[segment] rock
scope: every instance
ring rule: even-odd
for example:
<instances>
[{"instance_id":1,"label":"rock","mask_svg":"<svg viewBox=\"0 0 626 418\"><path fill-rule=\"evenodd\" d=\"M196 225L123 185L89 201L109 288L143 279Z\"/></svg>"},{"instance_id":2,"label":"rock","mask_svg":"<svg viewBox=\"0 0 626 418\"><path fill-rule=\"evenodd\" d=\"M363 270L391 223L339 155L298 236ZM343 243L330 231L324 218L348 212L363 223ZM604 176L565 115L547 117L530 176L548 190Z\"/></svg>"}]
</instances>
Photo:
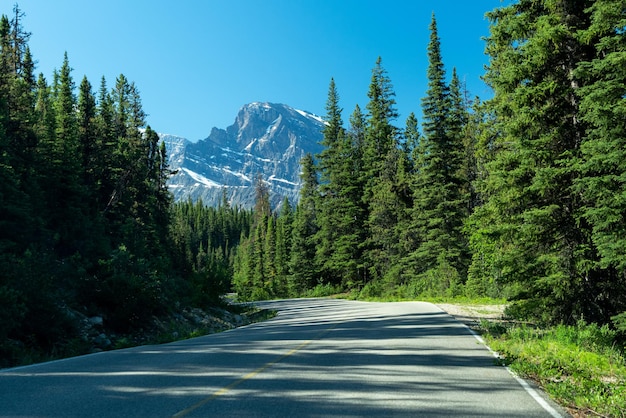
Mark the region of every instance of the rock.
<instances>
[{"instance_id":1,"label":"rock","mask_svg":"<svg viewBox=\"0 0 626 418\"><path fill-rule=\"evenodd\" d=\"M97 346L104 349L111 347L112 343L110 339L103 333L101 333L96 337L94 338L93 343Z\"/></svg>"},{"instance_id":2,"label":"rock","mask_svg":"<svg viewBox=\"0 0 626 418\"><path fill-rule=\"evenodd\" d=\"M103 318L100 316L89 317L88 322L93 326L103 326Z\"/></svg>"},{"instance_id":3,"label":"rock","mask_svg":"<svg viewBox=\"0 0 626 418\"><path fill-rule=\"evenodd\" d=\"M214 128L206 139L194 142L170 135L160 135L168 150L170 168L177 172L168 179L168 185L176 201L197 200L202 199L203 203L210 206L217 206L223 201L225 191L231 206L254 207L255 197L255 181L258 173L262 173L269 188L272 207L277 208L286 196L292 204L297 203L301 186L300 171L300 160L308 153L315 155L321 152L322 130L325 124L321 118L310 113L281 104L263 103L251 103L240 108L234 123L225 129Z\"/></svg>"}]
</instances>

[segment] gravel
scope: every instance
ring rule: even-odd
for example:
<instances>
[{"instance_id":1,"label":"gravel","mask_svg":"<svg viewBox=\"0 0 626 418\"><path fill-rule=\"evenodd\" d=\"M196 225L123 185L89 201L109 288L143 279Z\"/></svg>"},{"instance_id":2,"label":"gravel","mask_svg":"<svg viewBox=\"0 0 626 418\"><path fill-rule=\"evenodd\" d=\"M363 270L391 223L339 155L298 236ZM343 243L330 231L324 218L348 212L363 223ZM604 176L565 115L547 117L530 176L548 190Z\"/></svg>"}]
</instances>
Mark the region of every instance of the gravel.
<instances>
[{"instance_id":1,"label":"gravel","mask_svg":"<svg viewBox=\"0 0 626 418\"><path fill-rule=\"evenodd\" d=\"M435 305L460 321L472 328L480 324L480 321L484 319L489 320L503 320L505 305L474 305L448 304L440 303Z\"/></svg>"}]
</instances>

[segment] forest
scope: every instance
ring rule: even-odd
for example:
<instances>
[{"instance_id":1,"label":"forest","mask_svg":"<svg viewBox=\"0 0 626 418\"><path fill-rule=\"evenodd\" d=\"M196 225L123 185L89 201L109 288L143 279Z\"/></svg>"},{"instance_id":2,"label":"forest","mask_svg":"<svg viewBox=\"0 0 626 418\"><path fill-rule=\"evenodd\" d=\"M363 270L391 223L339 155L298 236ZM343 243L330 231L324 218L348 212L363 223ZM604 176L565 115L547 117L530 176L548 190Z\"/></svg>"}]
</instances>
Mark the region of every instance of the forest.
<instances>
[{"instance_id":1,"label":"forest","mask_svg":"<svg viewBox=\"0 0 626 418\"><path fill-rule=\"evenodd\" d=\"M174 202L167 188L168 168L165 146L147 122L137 86L121 74L110 87L103 77L96 90L85 76L77 86L67 55L49 80L37 74L19 6L0 19L0 355L5 366L27 348L61 356L81 345L76 314L103 317L108 329L121 333L142 329L149 320L187 306L203 308L222 304L222 294L235 291L241 300L340 294L356 298L506 298L509 316L540 324L576 324L579 320L626 329L626 55L626 14L622 0L520 1L488 12L490 30L485 49L490 61L483 78L494 94L485 101L471 97L455 70L445 66L434 14L429 28L427 90L421 102L421 124L414 113L399 127L392 81L379 57L372 70L366 109L355 106L345 123L338 87L332 79L328 88L322 153L303 158L300 201L284 201L278 212L272 207L262 173L256 180L256 205L250 210L229 206L226 192L219 207L207 207L201 202Z\"/></svg>"},{"instance_id":2,"label":"forest","mask_svg":"<svg viewBox=\"0 0 626 418\"><path fill-rule=\"evenodd\" d=\"M366 110L355 107L345 128L337 85L331 79L326 106L323 151L302 161L302 192L295 211L284 205L281 214L272 214L260 188L251 233L236 255L233 284L238 294L249 299L345 292L360 298L481 297L504 298L509 302L508 315L542 324L574 324L581 320L602 324L622 324L626 307L626 165L626 12L622 1L523 1L489 12L490 36L485 40L490 62L483 79L493 89L493 97L485 101L470 96L453 67L449 78L443 60L435 15L430 24L428 87L422 105L421 131L414 113L409 116L403 128L396 126L394 89L380 57L373 68Z\"/></svg>"}]
</instances>

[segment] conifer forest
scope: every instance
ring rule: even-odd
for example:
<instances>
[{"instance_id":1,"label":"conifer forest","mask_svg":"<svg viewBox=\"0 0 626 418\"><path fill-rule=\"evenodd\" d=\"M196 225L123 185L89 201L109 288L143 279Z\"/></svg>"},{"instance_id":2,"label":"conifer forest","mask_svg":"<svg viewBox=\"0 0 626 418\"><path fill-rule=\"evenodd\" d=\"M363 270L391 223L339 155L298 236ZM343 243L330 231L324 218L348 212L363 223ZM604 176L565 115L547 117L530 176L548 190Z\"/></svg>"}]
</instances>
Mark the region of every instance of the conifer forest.
<instances>
[{"instance_id":1,"label":"conifer forest","mask_svg":"<svg viewBox=\"0 0 626 418\"><path fill-rule=\"evenodd\" d=\"M13 354L25 347L61 354L79 336L74 312L103 316L109 328L123 334L143 327L152 318L188 306L203 308L223 304L221 296L234 291L241 301L336 294L357 298L481 297L506 299L510 316L543 324L572 324L580 320L600 324L626 324L626 11L623 0L519 0L486 13L491 27L484 48L490 60L483 76L493 95L483 100L469 93L451 63L444 62L435 14L431 19L427 72L428 89L408 119L399 122L392 79L379 57L371 72L367 106L344 111L339 85L331 78L327 94L322 153L302 159L300 200L273 207L261 172L256 180L256 205L252 210L229 206L227 198L216 208L197 202L174 202L166 183L171 173L164 145L147 121L137 86L122 74L115 80L74 80L67 53L54 75L37 74L28 44L30 33L22 26L23 13L17 5L0 19L0 355L8 365Z\"/></svg>"}]
</instances>

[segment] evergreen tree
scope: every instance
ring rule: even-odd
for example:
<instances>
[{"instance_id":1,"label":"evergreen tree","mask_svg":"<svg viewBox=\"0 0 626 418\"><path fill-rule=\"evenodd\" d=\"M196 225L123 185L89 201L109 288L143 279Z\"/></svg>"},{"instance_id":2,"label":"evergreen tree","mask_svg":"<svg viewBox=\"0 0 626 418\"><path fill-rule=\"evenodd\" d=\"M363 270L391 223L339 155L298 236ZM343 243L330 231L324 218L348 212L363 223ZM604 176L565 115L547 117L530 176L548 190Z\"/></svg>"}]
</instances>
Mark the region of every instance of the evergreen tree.
<instances>
[{"instance_id":1,"label":"evergreen tree","mask_svg":"<svg viewBox=\"0 0 626 418\"><path fill-rule=\"evenodd\" d=\"M79 149L83 159L82 164L83 172L83 182L90 191L97 191L97 178L94 170L95 166L96 155L101 152L97 147L98 143L97 139L96 112L96 100L93 94L91 85L86 77L84 77L79 87L78 106L78 119Z\"/></svg>"},{"instance_id":2,"label":"evergreen tree","mask_svg":"<svg viewBox=\"0 0 626 418\"><path fill-rule=\"evenodd\" d=\"M390 254L389 242L395 238L376 235L387 228L394 217L398 215L394 208L396 196L392 184L394 179L390 172L396 163L398 143L397 128L391 123L398 116L395 107L395 92L386 71L382 66L382 61L379 56L373 69L368 93L369 101L367 105L368 112L363 145L362 183L363 187L362 200L367 205L365 214L367 231L366 249L364 254L371 279L377 279L382 277L389 266Z\"/></svg>"},{"instance_id":3,"label":"evergreen tree","mask_svg":"<svg viewBox=\"0 0 626 418\"><path fill-rule=\"evenodd\" d=\"M258 172L255 182L255 198L254 217L253 230L257 225L266 224L267 219L271 214L270 196L269 185L265 181L262 174Z\"/></svg>"},{"instance_id":4,"label":"evergreen tree","mask_svg":"<svg viewBox=\"0 0 626 418\"><path fill-rule=\"evenodd\" d=\"M293 210L288 198L285 197L282 203L280 213L276 221L276 247L275 258L276 272L280 286L280 293L276 296L284 297L288 297L288 284L290 272L289 267L289 262L291 254L293 219Z\"/></svg>"},{"instance_id":5,"label":"evergreen tree","mask_svg":"<svg viewBox=\"0 0 626 418\"><path fill-rule=\"evenodd\" d=\"M499 133L494 127L496 123L494 112L487 112L486 104L476 100L469 118L465 147L466 157L464 170L469 181L469 199L468 204L470 216L466 221L465 229L469 234L469 246L471 250L471 257L465 291L468 296L472 297L479 296L502 297L506 293L506 288L492 269L498 254L493 247L494 241L490 239L482 239L480 234L471 234L479 227L476 221L480 218L479 213L484 213L484 206L488 196L487 185L489 174L487 167L494 159L497 153L495 143Z\"/></svg>"},{"instance_id":6,"label":"evergreen tree","mask_svg":"<svg viewBox=\"0 0 626 418\"><path fill-rule=\"evenodd\" d=\"M87 201L89 201L86 188L84 183L83 150L80 145L79 138L77 107L77 99L75 93L75 84L72 77L68 58L66 53L55 83L52 87L54 112L56 118L52 152L52 165L45 189L47 193L47 206L49 210L49 227L58 233L60 239L57 245L57 250L61 256L69 256L85 248L88 243L92 222L88 215Z\"/></svg>"},{"instance_id":7,"label":"evergreen tree","mask_svg":"<svg viewBox=\"0 0 626 418\"><path fill-rule=\"evenodd\" d=\"M4 100L0 102L7 146L9 161L18 176L21 186L25 190L36 190L37 186L35 181L38 163L35 157L35 151L37 144L37 138L33 129L32 122L34 118L35 91L34 64L27 44L30 34L24 31L21 25L21 20L24 15L16 4L13 9L13 17L10 21L5 15L0 22L0 92Z\"/></svg>"},{"instance_id":8,"label":"evergreen tree","mask_svg":"<svg viewBox=\"0 0 626 418\"><path fill-rule=\"evenodd\" d=\"M576 98L569 98L580 103L580 119L587 129L581 143L580 176L574 180L574 190L583 196L580 224L589 226L592 241L597 248L599 258L587 269L580 273L585 275L587 291L593 291L589 302L595 305L596 315L605 322L608 317L626 309L626 188L623 181L626 176L624 164L626 157L626 87L626 37L624 31L626 20L623 1L614 0L594 1L589 10L589 26L577 33L577 38L584 48L592 48L592 56L579 62L572 82L581 85L576 91Z\"/></svg>"},{"instance_id":9,"label":"evergreen tree","mask_svg":"<svg viewBox=\"0 0 626 418\"><path fill-rule=\"evenodd\" d=\"M291 255L290 268L292 274L289 286L290 293L295 296L299 295L318 284L319 270L316 264L316 237L318 232L317 217L317 205L319 184L312 154L307 154L301 161L302 172L301 177L303 183L300 193L300 200L297 206L294 218Z\"/></svg>"},{"instance_id":10,"label":"evergreen tree","mask_svg":"<svg viewBox=\"0 0 626 418\"><path fill-rule=\"evenodd\" d=\"M382 60L379 56L373 69L368 94L369 101L367 105L368 114L365 135L365 142L363 148L363 158L365 171L364 175L372 182L378 177L384 163L382 156L386 156L397 144L397 128L393 126L392 121L396 119L398 115L395 106L395 92L386 71L382 65ZM366 199L369 199L369 192L366 188Z\"/></svg>"},{"instance_id":11,"label":"evergreen tree","mask_svg":"<svg viewBox=\"0 0 626 418\"><path fill-rule=\"evenodd\" d=\"M19 83L13 64L13 51L11 41L11 26L7 15L0 17L0 342L0 352L6 357L4 342L9 337L14 337L22 329L30 307L30 296L27 291L31 284L25 282L30 278L28 272L29 266L24 264L24 253L31 244L33 236L32 225L36 223L31 208L31 200L23 186L29 170L23 165L24 160L15 147L22 133L15 130L25 127L24 121L15 119L21 113L20 118L25 114L16 111L14 106L16 89L14 84ZM3 360L0 365L7 365ZM33 319L32 315L27 319Z\"/></svg>"},{"instance_id":12,"label":"evergreen tree","mask_svg":"<svg viewBox=\"0 0 626 418\"><path fill-rule=\"evenodd\" d=\"M447 118L447 140L442 150L445 157L445 165L440 168L443 174L442 188L445 192L446 208L446 215L445 230L450 236L446 250L451 257L451 264L459 273L464 281L469 261L469 251L467 238L463 231L463 226L470 213L470 194L471 180L469 174L472 155L466 152L466 146L470 148L469 139L470 135L467 131L469 116L468 104L464 96L464 88L461 84L455 68L453 68L449 89L449 108Z\"/></svg>"},{"instance_id":13,"label":"evergreen tree","mask_svg":"<svg viewBox=\"0 0 626 418\"><path fill-rule=\"evenodd\" d=\"M350 127L348 135L352 157L344 161L350 165L346 172L350 174L346 177L345 194L347 201L347 214L350 218L348 224L347 238L345 242L351 262L350 274L346 277L349 281L345 283L348 288L358 288L369 280L369 270L365 254L367 243L367 223L368 203L364 198L367 179L362 176L365 169L364 150L367 124L366 119L357 104L350 118Z\"/></svg>"},{"instance_id":14,"label":"evergreen tree","mask_svg":"<svg viewBox=\"0 0 626 418\"><path fill-rule=\"evenodd\" d=\"M251 288L247 279L252 276L248 274L247 253L248 238L252 212L224 205L217 208L205 206L201 199L194 203L190 200L173 204L170 234L172 242L172 262L185 280L186 285L179 285L179 291L183 299L189 299L194 306L204 307L218 302L221 295L229 291L232 284L238 292L241 299L249 299Z\"/></svg>"},{"instance_id":15,"label":"evergreen tree","mask_svg":"<svg viewBox=\"0 0 626 418\"><path fill-rule=\"evenodd\" d=\"M511 311L519 315L550 322L573 322L580 318L591 320L606 318L607 294L602 291L610 274L600 268L591 229L581 216L581 196L572 188L579 174L574 169L587 127L581 117L577 93L581 82L575 72L578 62L589 62L594 50L578 42L577 35L589 22L589 12L585 6L588 1L568 1L538 2L525 0L490 12L491 34L487 40L487 52L491 58L485 79L494 90L494 98L487 103L496 118L493 128L497 132L492 149L498 152L488 164L489 176L485 183L485 205L475 212L473 239L475 253L482 252L490 263L476 270L488 271L495 280L510 285L516 302Z\"/></svg>"},{"instance_id":16,"label":"evergreen tree","mask_svg":"<svg viewBox=\"0 0 626 418\"><path fill-rule=\"evenodd\" d=\"M407 198L405 198L406 204L405 220L398 227L400 232L399 237L404 254L404 259L400 261L399 267L406 272L410 272L411 268L410 263L407 263L407 259L413 251L417 248L419 241L420 227L414 222L413 215L413 196L417 187L416 182L422 173L424 161L424 154L422 150L422 139L419 131L418 120L413 112L407 117L404 133L404 141L403 146L405 155L407 159L406 175L409 176L406 182L407 190L403 193L411 195ZM407 277L401 281L406 281Z\"/></svg>"},{"instance_id":17,"label":"evergreen tree","mask_svg":"<svg viewBox=\"0 0 626 418\"><path fill-rule=\"evenodd\" d=\"M96 148L101 151L95 155L94 167L95 177L99 179L95 203L102 214L106 213L111 209L116 199L115 187L116 177L118 170L115 163L117 140L114 123L114 106L113 99L108 90L105 78L102 77L98 93L97 104L96 127L96 136L97 144Z\"/></svg>"},{"instance_id":18,"label":"evergreen tree","mask_svg":"<svg viewBox=\"0 0 626 418\"><path fill-rule=\"evenodd\" d=\"M466 206L462 192L466 180L461 178L463 159L463 142L462 135L466 114L463 104L459 80L454 71L450 87L446 83L436 19L433 13L430 28L431 33L428 50L429 65L427 70L428 84L426 95L422 100L423 114L423 139L419 149L421 155L417 159L419 166L415 173L414 187L413 224L414 238L418 240L416 248L407 261L410 269L422 283L417 284L419 289L440 291L453 287L460 280L464 279L467 262L467 254L465 242L462 232L463 223L467 215Z\"/></svg>"},{"instance_id":19,"label":"evergreen tree","mask_svg":"<svg viewBox=\"0 0 626 418\"><path fill-rule=\"evenodd\" d=\"M402 228L406 225L406 218L407 210L411 203L409 193L409 180L407 170L408 160L407 156L402 149L395 147L385 155L384 163L377 182L373 184L371 201L369 207L369 259L373 264L371 271L375 273L375 277L384 278L386 282L384 291L391 291L404 280L402 268L399 263L405 254L406 249L402 238L403 232Z\"/></svg>"},{"instance_id":20,"label":"evergreen tree","mask_svg":"<svg viewBox=\"0 0 626 418\"><path fill-rule=\"evenodd\" d=\"M265 239L262 244L263 246L264 262L263 261L264 271L263 275L265 279L264 285L267 289L267 292L273 297L282 293L282 283L279 282L276 266L276 247L277 243L276 236L276 223L274 215L271 215L267 218L265 230Z\"/></svg>"},{"instance_id":21,"label":"evergreen tree","mask_svg":"<svg viewBox=\"0 0 626 418\"><path fill-rule=\"evenodd\" d=\"M9 51L13 74L24 76L24 72L32 72L32 68L27 68L32 65L32 60L25 57L30 55L28 44L31 34L25 31L22 25L22 20L25 16L25 14L16 3L13 8L13 13L10 24L9 41L11 47Z\"/></svg>"},{"instance_id":22,"label":"evergreen tree","mask_svg":"<svg viewBox=\"0 0 626 418\"><path fill-rule=\"evenodd\" d=\"M282 288L281 284L276 282L277 278L276 265L276 241L275 220L270 207L269 187L259 172L255 182L255 208L253 212L253 217L250 237L242 243L235 266L235 272L233 280L234 287L240 297L244 300L263 300L272 297L275 291L275 287Z\"/></svg>"},{"instance_id":23,"label":"evergreen tree","mask_svg":"<svg viewBox=\"0 0 626 418\"><path fill-rule=\"evenodd\" d=\"M319 228L317 239L317 263L321 269L322 280L328 283L349 285L359 280L358 273L360 261L359 249L362 227L359 223L362 193L362 187L360 186L361 144L343 128L339 99L334 81L331 80L327 103L326 125L323 131L324 137L322 143L325 147L318 157L321 181L319 188L319 195L317 223Z\"/></svg>"}]
</instances>

